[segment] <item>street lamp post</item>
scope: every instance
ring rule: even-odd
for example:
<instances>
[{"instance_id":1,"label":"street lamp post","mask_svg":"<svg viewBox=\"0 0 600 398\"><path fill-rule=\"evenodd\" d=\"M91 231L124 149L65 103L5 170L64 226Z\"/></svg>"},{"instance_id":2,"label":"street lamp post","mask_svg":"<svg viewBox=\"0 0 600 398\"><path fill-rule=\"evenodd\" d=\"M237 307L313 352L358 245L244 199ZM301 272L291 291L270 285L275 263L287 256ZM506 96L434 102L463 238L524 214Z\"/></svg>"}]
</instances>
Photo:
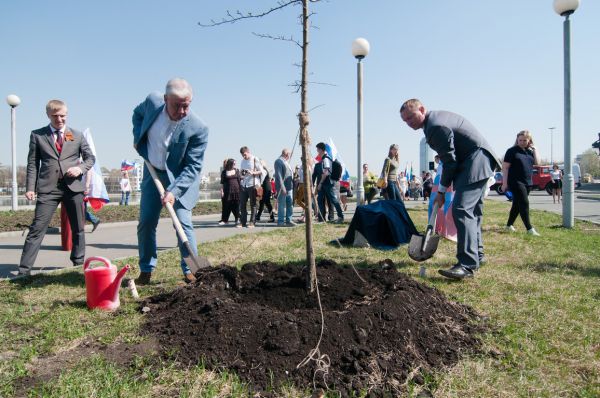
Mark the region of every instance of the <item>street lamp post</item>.
<instances>
[{"instance_id":1,"label":"street lamp post","mask_svg":"<svg viewBox=\"0 0 600 398\"><path fill-rule=\"evenodd\" d=\"M565 184L563 184L563 226L571 229L574 225L574 178L572 172L571 137L571 85L570 56L570 22L569 17L579 7L580 0L554 0L554 9L556 13L564 17L563 28L564 60L564 171L566 179Z\"/></svg>"},{"instance_id":2,"label":"street lamp post","mask_svg":"<svg viewBox=\"0 0 600 398\"><path fill-rule=\"evenodd\" d=\"M17 174L16 133L16 108L21 102L19 97L13 94L7 96L6 100L8 104L11 108L11 129L12 151L12 210L15 211L18 209L18 193Z\"/></svg>"},{"instance_id":3,"label":"street lamp post","mask_svg":"<svg viewBox=\"0 0 600 398\"><path fill-rule=\"evenodd\" d=\"M550 164L552 165L554 164L553 159L553 133L556 128L557 127L552 127L548 128L550 130L551 142L551 160Z\"/></svg>"},{"instance_id":4,"label":"street lamp post","mask_svg":"<svg viewBox=\"0 0 600 398\"><path fill-rule=\"evenodd\" d=\"M365 195L363 184L362 161L362 138L363 122L362 118L363 108L362 83L362 59L366 57L370 50L369 42L363 38L356 38L352 44L352 54L357 60L357 183L356 192L357 206L363 203Z\"/></svg>"}]
</instances>

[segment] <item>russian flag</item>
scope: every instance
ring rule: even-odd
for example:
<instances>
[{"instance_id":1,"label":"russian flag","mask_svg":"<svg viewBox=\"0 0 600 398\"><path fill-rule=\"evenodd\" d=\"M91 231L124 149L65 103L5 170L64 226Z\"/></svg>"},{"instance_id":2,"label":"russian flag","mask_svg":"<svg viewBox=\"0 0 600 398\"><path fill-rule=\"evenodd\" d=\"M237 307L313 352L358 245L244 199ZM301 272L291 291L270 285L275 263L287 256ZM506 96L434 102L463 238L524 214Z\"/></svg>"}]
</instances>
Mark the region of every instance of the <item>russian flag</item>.
<instances>
[{"instance_id":1,"label":"russian flag","mask_svg":"<svg viewBox=\"0 0 600 398\"><path fill-rule=\"evenodd\" d=\"M135 168L135 162L124 159L121 164L121 171L127 171L131 170Z\"/></svg>"},{"instance_id":2,"label":"russian flag","mask_svg":"<svg viewBox=\"0 0 600 398\"><path fill-rule=\"evenodd\" d=\"M109 197L102 176L101 168L99 163L90 129L88 128L84 130L83 135L96 159L94 166L88 172L90 180L90 187L88 191L88 194L85 199L95 211L100 210L105 204L109 202Z\"/></svg>"}]
</instances>

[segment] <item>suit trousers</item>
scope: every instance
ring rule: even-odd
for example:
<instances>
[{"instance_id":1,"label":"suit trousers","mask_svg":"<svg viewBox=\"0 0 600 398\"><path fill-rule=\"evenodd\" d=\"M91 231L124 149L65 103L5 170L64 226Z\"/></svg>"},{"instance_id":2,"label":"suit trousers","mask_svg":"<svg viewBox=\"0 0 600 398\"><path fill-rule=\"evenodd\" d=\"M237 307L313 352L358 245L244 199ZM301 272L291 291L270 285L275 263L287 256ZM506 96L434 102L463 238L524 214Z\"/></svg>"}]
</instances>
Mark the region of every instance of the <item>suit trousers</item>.
<instances>
[{"instance_id":1,"label":"suit trousers","mask_svg":"<svg viewBox=\"0 0 600 398\"><path fill-rule=\"evenodd\" d=\"M473 271L479 269L479 261L483 256L483 243L481 231L481 226L483 215L483 202L488 180L486 179L464 186L459 186L455 188L455 193L452 208L452 212L457 230L457 255L458 263L464 267Z\"/></svg>"},{"instance_id":2,"label":"suit trousers","mask_svg":"<svg viewBox=\"0 0 600 398\"><path fill-rule=\"evenodd\" d=\"M49 224L58 206L61 202L65 207L68 217L72 233L72 248L70 258L73 263L78 265L83 264L85 255L85 235L84 231L85 217L83 198L83 192L72 192L62 181L57 184L55 189L48 193L39 194L36 203L34 219L25 241L19 267L20 272L28 272L32 269L40 249Z\"/></svg>"},{"instance_id":3,"label":"suit trousers","mask_svg":"<svg viewBox=\"0 0 600 398\"><path fill-rule=\"evenodd\" d=\"M163 207L161 197L149 172L145 171L141 187L140 214L139 222L137 228L139 259L140 271L145 272L153 272L156 267L157 261L157 251L156 230L160 216L160 213ZM195 254L197 254L197 246L192 219L192 211L184 208L177 199L173 207L191 247ZM178 236L178 245L182 258L180 263L182 271L184 275L191 272L183 260L189 253ZM168 177L166 171L156 170L157 175L164 188L168 186Z\"/></svg>"}]
</instances>

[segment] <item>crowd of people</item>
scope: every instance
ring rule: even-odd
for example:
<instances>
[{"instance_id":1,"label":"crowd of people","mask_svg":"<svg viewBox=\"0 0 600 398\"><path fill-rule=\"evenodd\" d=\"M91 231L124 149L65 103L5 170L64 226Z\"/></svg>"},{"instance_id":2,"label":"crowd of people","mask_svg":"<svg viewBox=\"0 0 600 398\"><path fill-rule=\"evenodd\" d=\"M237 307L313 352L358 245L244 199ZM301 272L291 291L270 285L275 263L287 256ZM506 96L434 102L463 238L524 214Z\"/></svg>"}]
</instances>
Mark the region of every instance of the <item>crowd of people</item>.
<instances>
[{"instance_id":1,"label":"crowd of people","mask_svg":"<svg viewBox=\"0 0 600 398\"><path fill-rule=\"evenodd\" d=\"M362 165L365 203L370 204L378 194L385 200L430 200L430 210L437 208L445 226L437 231L457 242L457 263L449 269L439 271L445 278L458 279L471 278L485 261L482 235L483 201L490 178L498 168L503 170L502 189L513 191L513 201L506 227L507 231L514 231L514 223L519 214L530 236L540 235L531 224L528 199L532 166L540 162L530 131L518 132L515 145L507 150L502 167L482 134L465 117L446 111L428 111L418 99L409 99L400 108L401 119L414 130L423 130L427 143L435 152L436 173L422 171L420 176L401 171L399 148L395 143L390 146L378 177L370 171L368 163ZM185 246L179 238L182 274L187 282L193 282L195 277L184 261L189 247L198 254L191 211L199 199L199 183L208 137L208 128L190 108L193 96L192 86L184 79L174 78L167 83L164 95L150 94L133 111L133 146L145 161L141 192L140 214L137 230L140 274L136 280L139 284L148 284L157 265L156 230L162 206L172 204L189 244ZM233 158L224 159L221 177L222 212L219 225L228 225L231 216L236 227L254 228L263 218L280 226L293 226L305 219L293 220L293 204L311 208L316 222L343 223L348 197L353 196L352 185L342 178L342 165L330 153L326 144L320 141L316 146L316 161L293 169L290 164L292 152L286 147L273 163L273 176L269 171L269 163L253 154L248 146L241 146L239 163ZM34 219L25 242L19 268L19 275L29 275L51 218L60 202L65 206L73 236L72 264L82 265L85 255L85 236L83 227L86 218L84 196L87 191L85 176L94 164L95 158L81 132L66 126L67 108L64 102L52 99L45 108L50 124L31 133L27 171L27 200L37 199ZM128 205L131 188L127 172L122 172L120 205ZM310 175L313 204L304 204L304 172ZM561 175L557 165L552 174L555 200L560 201ZM148 170L150 164L156 172L156 178L165 187L162 195ZM100 222L91 218L95 226Z\"/></svg>"}]
</instances>

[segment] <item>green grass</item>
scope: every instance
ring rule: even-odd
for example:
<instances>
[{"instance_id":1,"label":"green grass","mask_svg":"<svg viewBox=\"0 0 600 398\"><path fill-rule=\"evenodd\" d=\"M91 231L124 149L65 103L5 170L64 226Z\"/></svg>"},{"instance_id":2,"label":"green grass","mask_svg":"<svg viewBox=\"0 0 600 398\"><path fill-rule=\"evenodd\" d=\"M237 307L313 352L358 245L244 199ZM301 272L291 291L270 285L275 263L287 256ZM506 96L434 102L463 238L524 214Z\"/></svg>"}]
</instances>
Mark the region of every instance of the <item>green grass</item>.
<instances>
[{"instance_id":1,"label":"green grass","mask_svg":"<svg viewBox=\"0 0 600 398\"><path fill-rule=\"evenodd\" d=\"M34 210L19 210L15 211L0 211L0 232L21 231L27 228L32 223L34 215ZM117 206L107 205L97 212L94 213L105 223L116 222L137 221L139 217L139 205L121 206ZM196 205L193 210L193 215L202 215L220 213L221 209L221 205L219 201L212 201L208 202L201 202ZM49 227L60 227L60 209L57 209L50 223ZM165 218L169 217L167 210L163 209L161 213L161 217Z\"/></svg>"},{"instance_id":2,"label":"green grass","mask_svg":"<svg viewBox=\"0 0 600 398\"><path fill-rule=\"evenodd\" d=\"M437 397L599 397L600 390L600 226L577 221L573 230L562 229L559 215L536 211L532 211L532 222L543 237L529 237L518 220L516 225L518 232L510 234L503 231L509 204L487 201L485 209L484 239L488 261L473 280L456 284L437 276L436 269L454 264L455 243L443 240L435 257L426 262L428 277L422 281L443 291L450 299L470 305L486 318L491 331L481 337L485 354L465 358L452 368L425 377L426 387ZM137 311L137 305L125 291L121 291L121 308L113 314L87 310L85 306L85 288L82 274L72 270L32 277L28 282L0 282L0 397L19 395L58 397L156 397L160 396L211 397L247 396L247 389L232 373L207 371L200 365L189 370L168 361L160 362L154 358L139 358L127 367L118 366L99 353L64 361L85 342L112 344L141 341L137 332L143 318ZM304 229L299 227L270 232L239 236L201 246L200 251L214 263L225 263L238 266L251 261L268 260L284 264L302 262L305 255ZM341 263L372 267L385 258L392 259L400 271L418 278L418 265L408 258L405 246L388 252L358 248L342 248L328 243L333 237L342 237L348 226L315 225L315 254L318 259L329 258ZM180 282L179 253L173 250L160 253L156 278L164 283L139 290L142 297L168 290ZM409 211L419 230L424 227L426 212L420 208ZM56 372L44 378L35 377L51 361L61 365ZM276 392L279 396L304 397L307 393L287 387ZM23 379L30 376L37 382L24 390ZM409 383L409 394L414 395L422 388ZM136 258L122 261L137 265Z\"/></svg>"}]
</instances>

